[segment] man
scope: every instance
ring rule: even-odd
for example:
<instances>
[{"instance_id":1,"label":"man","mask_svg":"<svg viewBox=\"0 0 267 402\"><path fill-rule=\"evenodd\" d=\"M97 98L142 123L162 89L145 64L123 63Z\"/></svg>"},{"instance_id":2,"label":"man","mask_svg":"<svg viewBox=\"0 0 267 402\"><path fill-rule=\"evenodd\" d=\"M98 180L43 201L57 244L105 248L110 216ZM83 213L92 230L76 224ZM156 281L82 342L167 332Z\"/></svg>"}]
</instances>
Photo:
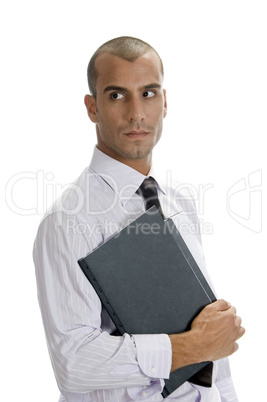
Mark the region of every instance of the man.
<instances>
[{"instance_id":1,"label":"man","mask_svg":"<svg viewBox=\"0 0 267 402\"><path fill-rule=\"evenodd\" d=\"M90 119L96 125L97 143L90 166L84 171L78 179L45 216L39 228L34 248L34 255L39 299L50 355L61 395L60 401L76 402L123 401L160 401L164 380L177 368L203 361L214 361L212 388L207 388L187 381L166 399L193 402L202 400L214 402L219 401L237 401L231 378L227 357L238 349L236 341L245 333L234 307L224 300L220 300L207 306L194 320L190 331L180 334L163 334L149 335L127 334L123 336L114 336L115 327L90 284L78 267L77 261L92 251L144 212L144 201L137 191L146 177L151 176L155 179L162 210L165 216L172 216L179 210L183 210L175 224L183 228L198 227L194 204L188 194L183 194L173 183L160 179L152 166L152 150L161 137L163 120L167 112L166 92L163 88L163 67L160 57L150 45L138 39L127 37L120 37L105 43L94 54L88 66L88 80L91 94L85 96L85 104ZM207 279L209 280L203 259L199 230L194 233L189 230L181 233Z\"/></svg>"}]
</instances>

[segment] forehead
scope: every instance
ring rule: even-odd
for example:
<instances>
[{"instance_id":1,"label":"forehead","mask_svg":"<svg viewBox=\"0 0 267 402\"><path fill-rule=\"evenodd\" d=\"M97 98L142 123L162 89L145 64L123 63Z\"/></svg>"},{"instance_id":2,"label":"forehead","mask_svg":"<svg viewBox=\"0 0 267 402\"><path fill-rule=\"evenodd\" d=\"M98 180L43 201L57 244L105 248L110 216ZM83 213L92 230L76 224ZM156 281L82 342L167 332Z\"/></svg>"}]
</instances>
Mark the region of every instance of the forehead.
<instances>
[{"instance_id":1,"label":"forehead","mask_svg":"<svg viewBox=\"0 0 267 402\"><path fill-rule=\"evenodd\" d=\"M151 51L139 57L133 62L128 61L116 56L106 53L100 54L95 61L95 66L97 73L96 88L97 92L102 92L105 87L111 85L121 86L130 89L136 87L140 87L155 83L162 85L162 80L163 80L160 61L157 55Z\"/></svg>"}]
</instances>

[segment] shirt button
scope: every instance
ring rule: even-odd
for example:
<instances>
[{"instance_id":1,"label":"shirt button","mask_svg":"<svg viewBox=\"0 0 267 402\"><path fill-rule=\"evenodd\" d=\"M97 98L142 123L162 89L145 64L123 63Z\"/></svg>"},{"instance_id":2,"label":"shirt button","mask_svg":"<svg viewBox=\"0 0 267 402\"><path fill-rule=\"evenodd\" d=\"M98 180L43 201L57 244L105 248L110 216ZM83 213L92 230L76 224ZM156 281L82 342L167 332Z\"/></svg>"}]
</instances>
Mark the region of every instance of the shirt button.
<instances>
[{"instance_id":1,"label":"shirt button","mask_svg":"<svg viewBox=\"0 0 267 402\"><path fill-rule=\"evenodd\" d=\"M156 371L156 370L153 366L151 369L151 373L155 373Z\"/></svg>"},{"instance_id":2,"label":"shirt button","mask_svg":"<svg viewBox=\"0 0 267 402\"><path fill-rule=\"evenodd\" d=\"M143 391L141 395L142 397L146 397L147 396L147 392Z\"/></svg>"}]
</instances>

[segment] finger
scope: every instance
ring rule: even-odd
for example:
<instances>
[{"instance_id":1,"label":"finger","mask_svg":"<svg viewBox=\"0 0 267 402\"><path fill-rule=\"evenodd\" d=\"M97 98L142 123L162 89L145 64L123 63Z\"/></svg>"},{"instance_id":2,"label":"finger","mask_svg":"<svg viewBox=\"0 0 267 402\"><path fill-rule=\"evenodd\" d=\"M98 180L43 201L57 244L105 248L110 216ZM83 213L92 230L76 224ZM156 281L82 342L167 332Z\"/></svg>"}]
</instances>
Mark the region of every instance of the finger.
<instances>
[{"instance_id":1,"label":"finger","mask_svg":"<svg viewBox=\"0 0 267 402\"><path fill-rule=\"evenodd\" d=\"M237 340L241 338L244 334L245 332L245 328L241 326L242 322L242 320L240 316L236 316L235 319L235 323L237 330L235 340Z\"/></svg>"},{"instance_id":2,"label":"finger","mask_svg":"<svg viewBox=\"0 0 267 402\"><path fill-rule=\"evenodd\" d=\"M223 299L220 299L218 300L211 305L217 309L217 311L224 311L229 309L230 307L231 309L231 303L230 303Z\"/></svg>"},{"instance_id":3,"label":"finger","mask_svg":"<svg viewBox=\"0 0 267 402\"><path fill-rule=\"evenodd\" d=\"M236 308L233 306L232 306L227 310L229 310L229 314L230 312L235 318L236 316L237 311Z\"/></svg>"},{"instance_id":4,"label":"finger","mask_svg":"<svg viewBox=\"0 0 267 402\"><path fill-rule=\"evenodd\" d=\"M235 342L234 347L234 352L236 352L239 348L239 346L237 342Z\"/></svg>"},{"instance_id":5,"label":"finger","mask_svg":"<svg viewBox=\"0 0 267 402\"><path fill-rule=\"evenodd\" d=\"M240 316L236 316L235 319L236 325L240 327L242 323L242 320Z\"/></svg>"},{"instance_id":6,"label":"finger","mask_svg":"<svg viewBox=\"0 0 267 402\"><path fill-rule=\"evenodd\" d=\"M239 345L236 341L242 337L245 333L245 328L241 326L239 330L238 334L235 340L234 347L234 352L235 352L239 349Z\"/></svg>"},{"instance_id":7,"label":"finger","mask_svg":"<svg viewBox=\"0 0 267 402\"><path fill-rule=\"evenodd\" d=\"M240 327L236 336L235 340L238 340L239 339L244 335L246 331L244 327L240 326Z\"/></svg>"}]
</instances>

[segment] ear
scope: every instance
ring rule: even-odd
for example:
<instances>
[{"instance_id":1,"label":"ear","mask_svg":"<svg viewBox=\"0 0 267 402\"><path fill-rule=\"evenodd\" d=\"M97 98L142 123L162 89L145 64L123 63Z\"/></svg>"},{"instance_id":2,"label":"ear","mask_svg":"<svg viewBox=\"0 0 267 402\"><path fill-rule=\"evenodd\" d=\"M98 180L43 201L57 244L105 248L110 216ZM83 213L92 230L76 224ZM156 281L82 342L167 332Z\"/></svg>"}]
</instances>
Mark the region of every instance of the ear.
<instances>
[{"instance_id":1,"label":"ear","mask_svg":"<svg viewBox=\"0 0 267 402\"><path fill-rule=\"evenodd\" d=\"M97 123L98 121L96 107L96 100L94 96L86 94L84 98L84 102L87 110L88 115L90 119L93 123Z\"/></svg>"},{"instance_id":2,"label":"ear","mask_svg":"<svg viewBox=\"0 0 267 402\"><path fill-rule=\"evenodd\" d=\"M164 103L163 118L165 118L167 114L167 102L166 89L163 89Z\"/></svg>"}]
</instances>

